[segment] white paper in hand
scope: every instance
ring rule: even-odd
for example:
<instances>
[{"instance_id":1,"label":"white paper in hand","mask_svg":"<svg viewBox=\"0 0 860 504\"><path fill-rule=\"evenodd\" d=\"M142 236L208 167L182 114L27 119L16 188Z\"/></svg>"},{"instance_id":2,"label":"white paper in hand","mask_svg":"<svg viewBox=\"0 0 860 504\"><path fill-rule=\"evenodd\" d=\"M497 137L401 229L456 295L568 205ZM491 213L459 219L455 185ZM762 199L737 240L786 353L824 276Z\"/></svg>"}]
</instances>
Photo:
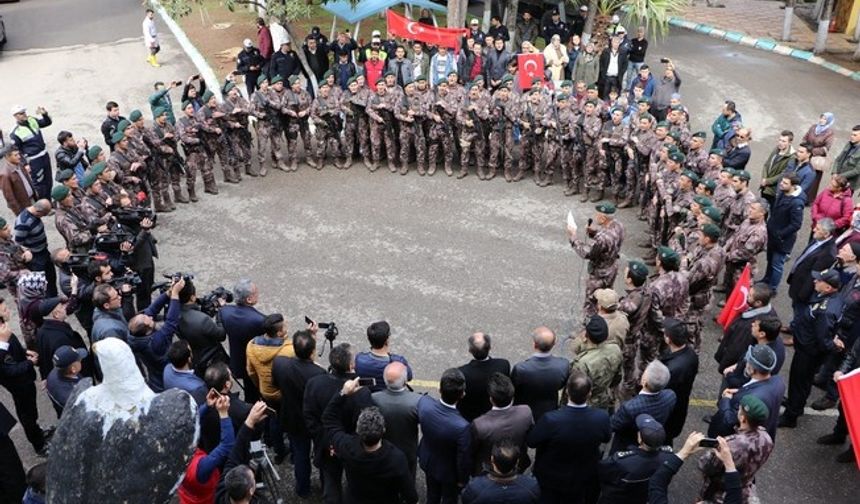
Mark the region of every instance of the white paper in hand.
<instances>
[{"instance_id":1,"label":"white paper in hand","mask_svg":"<svg viewBox=\"0 0 860 504\"><path fill-rule=\"evenodd\" d=\"M577 226L571 211L569 211L567 215L567 226L576 230Z\"/></svg>"}]
</instances>

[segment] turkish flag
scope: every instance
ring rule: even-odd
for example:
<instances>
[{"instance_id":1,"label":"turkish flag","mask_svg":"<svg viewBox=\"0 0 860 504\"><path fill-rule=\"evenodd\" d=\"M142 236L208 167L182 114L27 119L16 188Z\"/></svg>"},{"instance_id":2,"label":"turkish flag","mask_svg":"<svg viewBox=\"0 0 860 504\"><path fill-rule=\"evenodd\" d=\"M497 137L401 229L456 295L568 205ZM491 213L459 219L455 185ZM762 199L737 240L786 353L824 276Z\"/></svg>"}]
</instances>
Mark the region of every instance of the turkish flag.
<instances>
[{"instance_id":1,"label":"turkish flag","mask_svg":"<svg viewBox=\"0 0 860 504\"><path fill-rule=\"evenodd\" d=\"M749 264L747 264L733 290L727 299L725 305L716 320L725 330L729 327L733 320L746 310L748 306L747 299L751 284L751 273Z\"/></svg>"},{"instance_id":2,"label":"turkish flag","mask_svg":"<svg viewBox=\"0 0 860 504\"><path fill-rule=\"evenodd\" d=\"M543 83L545 79L545 64L543 55L539 53L535 54L519 54L517 62L517 71L519 78L519 85L522 90L531 89L533 78L539 78Z\"/></svg>"},{"instance_id":3,"label":"turkish flag","mask_svg":"<svg viewBox=\"0 0 860 504\"><path fill-rule=\"evenodd\" d=\"M416 22L398 14L389 9L387 12L387 19L388 31L397 36L411 40L415 40L439 46L457 49L461 38L466 35L468 29L464 28L460 29L456 28L443 28L435 27Z\"/></svg>"},{"instance_id":4,"label":"turkish flag","mask_svg":"<svg viewBox=\"0 0 860 504\"><path fill-rule=\"evenodd\" d=\"M860 468L860 368L859 368L845 375L836 382L839 390L841 406L842 406L849 432L858 468Z\"/></svg>"}]
</instances>

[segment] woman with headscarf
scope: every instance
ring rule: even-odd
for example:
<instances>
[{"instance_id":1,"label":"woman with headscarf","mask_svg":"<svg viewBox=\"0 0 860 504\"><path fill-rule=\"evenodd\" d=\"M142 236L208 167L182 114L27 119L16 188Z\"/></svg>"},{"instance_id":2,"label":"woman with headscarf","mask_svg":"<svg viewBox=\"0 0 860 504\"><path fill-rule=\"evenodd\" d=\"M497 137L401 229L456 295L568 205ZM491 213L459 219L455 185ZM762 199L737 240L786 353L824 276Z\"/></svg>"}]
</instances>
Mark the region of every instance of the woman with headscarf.
<instances>
[{"instance_id":1,"label":"woman with headscarf","mask_svg":"<svg viewBox=\"0 0 860 504\"><path fill-rule=\"evenodd\" d=\"M35 348L36 342L35 336L36 330L41 323L41 315L38 309L39 304L47 295L47 280L44 272L29 271L19 276L17 284L17 306L19 314L19 325L21 329L22 336L28 348Z\"/></svg>"},{"instance_id":2,"label":"woman with headscarf","mask_svg":"<svg viewBox=\"0 0 860 504\"><path fill-rule=\"evenodd\" d=\"M809 192L809 197L808 201L814 201L819 189L820 183L824 172L828 167L830 163L827 158L834 141L834 131L832 127L835 121L834 113L828 112L821 114L817 123L811 126L804 136L802 142L810 144L812 148L812 157L810 162L816 173L816 177Z\"/></svg>"},{"instance_id":3,"label":"woman with headscarf","mask_svg":"<svg viewBox=\"0 0 860 504\"><path fill-rule=\"evenodd\" d=\"M561 44L560 38L557 34L552 36L550 44L545 48L543 52L547 67L549 69L554 86L558 87L560 82L564 78L563 71L569 60L566 46Z\"/></svg>"}]
</instances>

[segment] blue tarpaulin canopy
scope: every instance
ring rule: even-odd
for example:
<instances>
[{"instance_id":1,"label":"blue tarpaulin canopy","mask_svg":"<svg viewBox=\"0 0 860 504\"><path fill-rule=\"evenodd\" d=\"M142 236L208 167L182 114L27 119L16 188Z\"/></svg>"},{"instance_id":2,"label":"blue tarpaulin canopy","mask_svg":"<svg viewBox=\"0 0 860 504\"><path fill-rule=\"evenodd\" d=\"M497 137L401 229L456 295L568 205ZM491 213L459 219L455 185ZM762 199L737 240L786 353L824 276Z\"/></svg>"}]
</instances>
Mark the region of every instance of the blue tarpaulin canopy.
<instances>
[{"instance_id":1,"label":"blue tarpaulin canopy","mask_svg":"<svg viewBox=\"0 0 860 504\"><path fill-rule=\"evenodd\" d=\"M358 2L355 6L351 5L349 1L343 0L330 1L322 5L323 9L336 16L344 20L348 23L353 24L373 15L400 4L407 4L412 6L434 10L440 12L446 12L447 8L441 5L428 0L409 0L405 1L397 0L365 0Z\"/></svg>"}]
</instances>

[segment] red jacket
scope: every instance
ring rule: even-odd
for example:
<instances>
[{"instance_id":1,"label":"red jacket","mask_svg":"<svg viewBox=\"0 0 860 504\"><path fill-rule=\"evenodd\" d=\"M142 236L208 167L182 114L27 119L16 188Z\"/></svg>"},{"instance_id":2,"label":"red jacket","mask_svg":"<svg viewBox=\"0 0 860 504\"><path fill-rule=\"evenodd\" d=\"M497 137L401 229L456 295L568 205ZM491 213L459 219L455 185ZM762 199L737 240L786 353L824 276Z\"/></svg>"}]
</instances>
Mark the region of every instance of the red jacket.
<instances>
[{"instance_id":1,"label":"red jacket","mask_svg":"<svg viewBox=\"0 0 860 504\"><path fill-rule=\"evenodd\" d=\"M375 65L372 60L368 59L364 64L365 76L368 87L374 92L376 92L376 82L383 74L385 63L382 59L378 59Z\"/></svg>"},{"instance_id":2,"label":"red jacket","mask_svg":"<svg viewBox=\"0 0 860 504\"><path fill-rule=\"evenodd\" d=\"M850 188L845 190L837 196L833 194L830 187L819 194L815 200L812 207L812 227L814 228L817 222L823 218L829 218L833 219L836 228L834 234L838 235L850 226L853 210L852 193Z\"/></svg>"},{"instance_id":3,"label":"red jacket","mask_svg":"<svg viewBox=\"0 0 860 504\"><path fill-rule=\"evenodd\" d=\"M193 455L186 472L186 474L178 491L178 495L180 500L180 504L210 504L214 502L215 495L217 486L220 479L220 469L215 469L206 482L201 482L197 480L197 468L200 461L208 454L198 447Z\"/></svg>"},{"instance_id":4,"label":"red jacket","mask_svg":"<svg viewBox=\"0 0 860 504\"><path fill-rule=\"evenodd\" d=\"M273 53L273 43L271 33L267 26L263 26L258 29L258 48L261 55L265 60L269 60Z\"/></svg>"}]
</instances>

